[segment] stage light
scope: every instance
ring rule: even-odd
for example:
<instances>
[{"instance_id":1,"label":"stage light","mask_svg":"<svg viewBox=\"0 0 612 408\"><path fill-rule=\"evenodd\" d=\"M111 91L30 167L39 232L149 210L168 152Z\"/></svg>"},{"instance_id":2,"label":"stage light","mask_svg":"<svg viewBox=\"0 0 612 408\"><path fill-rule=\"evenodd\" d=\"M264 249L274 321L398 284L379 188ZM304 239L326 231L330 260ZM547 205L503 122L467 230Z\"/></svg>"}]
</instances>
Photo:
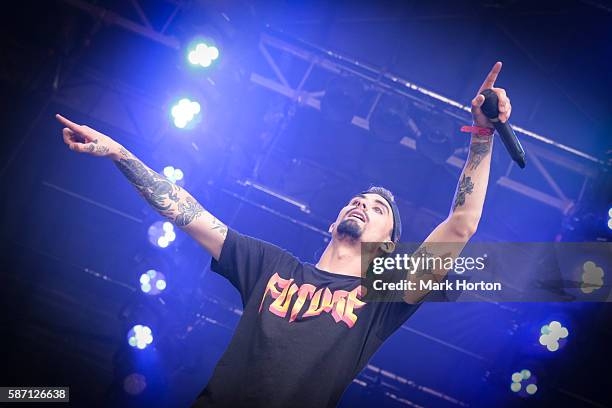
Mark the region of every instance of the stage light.
<instances>
[{"instance_id":1,"label":"stage light","mask_svg":"<svg viewBox=\"0 0 612 408\"><path fill-rule=\"evenodd\" d=\"M173 118L173 122L176 127L182 129L187 127L187 125L193 121L201 111L201 106L197 101L193 101L187 98L183 98L178 101L171 109L171 114Z\"/></svg>"},{"instance_id":2,"label":"stage light","mask_svg":"<svg viewBox=\"0 0 612 408\"><path fill-rule=\"evenodd\" d=\"M178 183L183 180L184 176L183 172L180 168L176 168L172 166L167 166L163 169L163 173L166 178L170 181L174 183Z\"/></svg>"},{"instance_id":3,"label":"stage light","mask_svg":"<svg viewBox=\"0 0 612 408\"><path fill-rule=\"evenodd\" d=\"M147 272L143 273L140 277L141 291L149 295L156 295L163 291L166 287L166 279L165 275L161 272L157 271L153 269L149 269Z\"/></svg>"},{"instance_id":4,"label":"stage light","mask_svg":"<svg viewBox=\"0 0 612 408\"><path fill-rule=\"evenodd\" d=\"M219 52L218 48L213 45L209 45L203 42L198 42L188 50L187 57L188 61L193 65L199 66L205 68L210 66L219 56Z\"/></svg>"},{"instance_id":5,"label":"stage light","mask_svg":"<svg viewBox=\"0 0 612 408\"><path fill-rule=\"evenodd\" d=\"M124 378L123 383L123 388L125 392L131 395L138 395L142 393L145 389L147 385L146 377L139 373L131 373Z\"/></svg>"},{"instance_id":6,"label":"stage light","mask_svg":"<svg viewBox=\"0 0 612 408\"><path fill-rule=\"evenodd\" d=\"M612 207L610 207L608 211L608 216L607 225L610 230L612 230Z\"/></svg>"},{"instance_id":7,"label":"stage light","mask_svg":"<svg viewBox=\"0 0 612 408\"><path fill-rule=\"evenodd\" d=\"M176 234L174 229L174 225L170 222L166 221L157 221L150 226L148 230L148 234L149 242L153 245L160 248L165 248L169 246L176 238Z\"/></svg>"},{"instance_id":8,"label":"stage light","mask_svg":"<svg viewBox=\"0 0 612 408\"><path fill-rule=\"evenodd\" d=\"M595 262L591 261L585 261L582 267L581 282L580 288L582 292L588 294L593 292L599 289L603 286L603 280L604 272L603 268L599 267Z\"/></svg>"},{"instance_id":9,"label":"stage light","mask_svg":"<svg viewBox=\"0 0 612 408\"><path fill-rule=\"evenodd\" d=\"M153 338L151 329L147 326L143 325L134 325L128 332L127 336L128 344L132 347L140 349L144 349L153 342Z\"/></svg>"},{"instance_id":10,"label":"stage light","mask_svg":"<svg viewBox=\"0 0 612 408\"><path fill-rule=\"evenodd\" d=\"M512 381L510 387L511 391L518 394L523 397L534 395L537 391L537 380L530 370L526 369L522 369L521 371L515 372L512 374L511 379Z\"/></svg>"},{"instance_id":11,"label":"stage light","mask_svg":"<svg viewBox=\"0 0 612 408\"><path fill-rule=\"evenodd\" d=\"M548 351L553 352L558 350L560 346L560 342L558 341L568 337L569 333L568 329L562 326L560 322L556 321L552 321L546 325L542 326L541 330L541 334L539 338L540 345L546 346Z\"/></svg>"}]
</instances>

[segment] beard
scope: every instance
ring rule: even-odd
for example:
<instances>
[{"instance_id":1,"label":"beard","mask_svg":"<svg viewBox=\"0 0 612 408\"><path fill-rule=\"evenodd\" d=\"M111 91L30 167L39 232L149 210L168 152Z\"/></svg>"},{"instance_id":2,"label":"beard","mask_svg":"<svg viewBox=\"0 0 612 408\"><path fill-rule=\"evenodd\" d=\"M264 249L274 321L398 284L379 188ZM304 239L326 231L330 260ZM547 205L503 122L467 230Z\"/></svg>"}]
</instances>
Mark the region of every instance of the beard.
<instances>
[{"instance_id":1,"label":"beard","mask_svg":"<svg viewBox=\"0 0 612 408\"><path fill-rule=\"evenodd\" d=\"M339 223L337 228L337 232L340 236L344 236L353 239L359 239L362 235L363 232L359 225L355 220L350 219L346 219Z\"/></svg>"}]
</instances>

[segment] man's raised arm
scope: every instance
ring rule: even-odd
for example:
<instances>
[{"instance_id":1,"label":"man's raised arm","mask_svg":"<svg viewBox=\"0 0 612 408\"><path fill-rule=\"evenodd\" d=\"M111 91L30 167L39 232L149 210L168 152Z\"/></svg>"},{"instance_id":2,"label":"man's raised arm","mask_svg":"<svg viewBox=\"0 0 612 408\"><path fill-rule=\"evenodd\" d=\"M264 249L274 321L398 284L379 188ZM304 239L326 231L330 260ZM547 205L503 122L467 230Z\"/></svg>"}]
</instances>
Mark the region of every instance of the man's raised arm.
<instances>
[{"instance_id":1,"label":"man's raised arm","mask_svg":"<svg viewBox=\"0 0 612 408\"><path fill-rule=\"evenodd\" d=\"M74 123L60 115L56 115L57 120L64 125L63 134L64 141L71 150L99 157L108 157L112 159L117 167L150 205L162 215L181 228L205 248L218 261L227 233L227 227L202 207L198 201L182 188L150 169L126 149L111 138L89 127Z\"/></svg>"},{"instance_id":2,"label":"man's raised arm","mask_svg":"<svg viewBox=\"0 0 612 408\"><path fill-rule=\"evenodd\" d=\"M476 231L481 217L488 184L490 168L493 136L480 136L476 133L472 133L468 157L459 179L449 216L431 232L417 252L419 255L423 254L429 257L452 258L458 257L465 245ZM472 101L472 113L474 125L478 127L493 128L492 124L481 110L485 97L479 93L486 89L491 89L497 94L499 101L499 119L503 122L507 121L511 112L511 105L504 89L493 87L502 66L502 62L497 62L489 73ZM448 270L424 270L411 276L410 280L434 279L439 282L445 277ZM414 303L423 298L428 291L406 291L405 300L410 303Z\"/></svg>"}]
</instances>

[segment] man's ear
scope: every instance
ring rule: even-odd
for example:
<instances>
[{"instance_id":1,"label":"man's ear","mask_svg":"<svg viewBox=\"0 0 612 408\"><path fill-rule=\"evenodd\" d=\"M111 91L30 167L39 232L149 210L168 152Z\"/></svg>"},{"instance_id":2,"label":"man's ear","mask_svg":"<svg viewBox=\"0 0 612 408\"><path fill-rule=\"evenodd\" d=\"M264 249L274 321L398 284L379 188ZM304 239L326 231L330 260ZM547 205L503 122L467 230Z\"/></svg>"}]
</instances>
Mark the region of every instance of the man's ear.
<instances>
[{"instance_id":1,"label":"man's ear","mask_svg":"<svg viewBox=\"0 0 612 408\"><path fill-rule=\"evenodd\" d=\"M329 228L328 231L331 234L335 226L335 223L332 223Z\"/></svg>"},{"instance_id":2,"label":"man's ear","mask_svg":"<svg viewBox=\"0 0 612 408\"><path fill-rule=\"evenodd\" d=\"M390 241L384 241L379 247L384 253L389 254L393 252L394 252L396 245L394 242Z\"/></svg>"}]
</instances>

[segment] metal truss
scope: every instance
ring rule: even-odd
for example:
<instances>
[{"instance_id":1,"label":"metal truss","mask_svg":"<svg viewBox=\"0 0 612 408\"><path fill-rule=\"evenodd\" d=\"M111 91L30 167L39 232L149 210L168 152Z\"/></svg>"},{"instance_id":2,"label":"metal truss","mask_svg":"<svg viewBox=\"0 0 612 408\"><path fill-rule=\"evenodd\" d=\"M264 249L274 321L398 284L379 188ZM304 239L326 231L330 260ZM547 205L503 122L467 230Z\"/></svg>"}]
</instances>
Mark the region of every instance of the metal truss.
<instances>
[{"instance_id":1,"label":"metal truss","mask_svg":"<svg viewBox=\"0 0 612 408\"><path fill-rule=\"evenodd\" d=\"M174 37L165 34L166 30L173 21L182 8L186 6L187 2L179 0L164 0L164 2L174 5L173 11L168 16L162 27L159 29L154 28L144 10L139 0L131 0L129 1L139 18L139 21L135 21L128 17L122 15L118 12L101 7L82 0L61 0L66 4L81 10L108 25L115 25L142 36L173 49L180 49L180 41Z\"/></svg>"},{"instance_id":2,"label":"metal truss","mask_svg":"<svg viewBox=\"0 0 612 408\"><path fill-rule=\"evenodd\" d=\"M289 98L298 104L319 110L321 98L326 92L320 89L307 90L308 80L315 68L341 75L353 75L379 89L379 95L390 93L414 100L427 107L440 110L446 114L462 121L469 121L469 106L453 100L381 69L306 42L292 38L280 32L268 30L261 35L259 46L260 53L273 73L272 77L252 72L250 79L254 83ZM580 199L588 180L597 177L599 166L604 163L588 154L521 127L513 126L514 130L522 135L528 158L541 178L546 184L550 191L543 191L537 184L518 180L514 167L511 162L505 175L494 181L500 186L555 208L564 213L568 213ZM130 0L139 21L81 0L62 0L67 4L79 9L109 24L115 25L173 49L179 50L180 42L175 38L164 33L177 14L188 3L178 0L163 0L175 6L161 29L154 28L138 0ZM287 79L288 75L283 72L283 65L276 60L287 56L307 61L307 68L297 86L292 86ZM569 194L563 183L565 177L554 177L554 165L562 168L581 178L583 187L581 193ZM376 108L380 97L374 101L367 117L354 116L351 121L353 125L369 130L369 117ZM448 165L463 168L465 159L455 154L447 160ZM400 142L405 148L416 149L416 140L406 135ZM273 57L271 50L275 50L277 58Z\"/></svg>"},{"instance_id":3,"label":"metal truss","mask_svg":"<svg viewBox=\"0 0 612 408\"><path fill-rule=\"evenodd\" d=\"M274 74L272 78L256 73L251 73L251 81L261 86L285 96L304 106L320 109L321 98L326 91L320 89L308 90L306 86L314 68L320 68L338 75L354 75L379 90L379 96L385 93L395 94L418 101L423 105L439 110L453 117L468 122L470 107L375 67L305 42L300 40L290 38L280 32L268 32L261 35L259 47L261 54ZM518 126L513 126L514 130L528 139L523 141L529 156L530 161L552 192L543 191L538 187L513 178L514 167L511 162L505 175L495 181L498 185L555 208L564 213L568 212L580 198L579 194L571 196L564 191L562 177L555 178L552 174L553 170L549 165L551 163L564 168L581 178L583 186L591 179L597 176L599 166L602 162L590 155ZM278 59L288 56L306 61L308 66L296 87L291 86L282 70L282 65L277 63L270 50L274 49ZM376 97L366 117L355 116L351 119L353 125L369 130L369 117L375 109L380 98ZM464 158L454 155L446 161L451 166L462 168L465 162ZM416 140L406 135L399 143L410 149L416 149Z\"/></svg>"}]
</instances>

